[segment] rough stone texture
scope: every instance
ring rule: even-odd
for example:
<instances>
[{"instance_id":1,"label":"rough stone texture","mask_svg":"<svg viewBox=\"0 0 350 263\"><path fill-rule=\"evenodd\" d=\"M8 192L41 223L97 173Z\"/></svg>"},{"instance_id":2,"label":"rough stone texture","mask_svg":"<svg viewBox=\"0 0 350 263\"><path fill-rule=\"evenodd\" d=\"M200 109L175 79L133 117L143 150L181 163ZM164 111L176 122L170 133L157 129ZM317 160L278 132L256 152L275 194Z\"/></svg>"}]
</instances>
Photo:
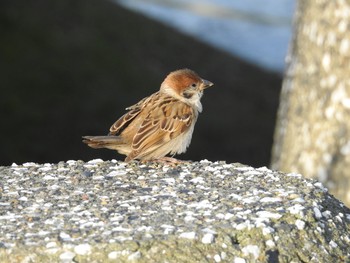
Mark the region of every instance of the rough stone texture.
<instances>
[{"instance_id":1,"label":"rough stone texture","mask_svg":"<svg viewBox=\"0 0 350 263\"><path fill-rule=\"evenodd\" d=\"M288 70L284 80L281 96L278 120L275 134L272 164L273 169L289 172L297 172L311 178L316 178L325 184L335 196L350 205L350 68L350 2L342 0L326 1L303 0L298 2L294 38L290 52Z\"/></svg>"},{"instance_id":2,"label":"rough stone texture","mask_svg":"<svg viewBox=\"0 0 350 263\"><path fill-rule=\"evenodd\" d=\"M284 174L263 168L255 169L245 165L205 161L181 164L173 167L165 164L151 163L144 164L119 162L114 160L104 162L98 159L88 162L72 161L41 165L33 163L0 167L0 262L202 262L342 262L350 259L350 210L329 194L322 184L314 180L304 178L298 174Z\"/></svg>"}]
</instances>

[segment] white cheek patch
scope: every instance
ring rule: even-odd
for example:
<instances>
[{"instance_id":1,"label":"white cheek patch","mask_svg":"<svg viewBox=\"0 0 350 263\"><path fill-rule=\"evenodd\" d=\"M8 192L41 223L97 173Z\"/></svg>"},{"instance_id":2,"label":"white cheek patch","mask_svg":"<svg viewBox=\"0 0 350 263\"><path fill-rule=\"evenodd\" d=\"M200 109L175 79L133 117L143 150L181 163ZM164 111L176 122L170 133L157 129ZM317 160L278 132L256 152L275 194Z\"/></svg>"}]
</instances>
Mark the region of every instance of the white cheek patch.
<instances>
[{"instance_id":1,"label":"white cheek patch","mask_svg":"<svg viewBox=\"0 0 350 263\"><path fill-rule=\"evenodd\" d=\"M162 91L167 94L189 105L194 107L198 112L202 112L202 105L200 101L201 97L202 97L203 93L202 91L199 91L189 98L186 98L180 95L173 89L168 86L164 85L162 85L161 88Z\"/></svg>"}]
</instances>

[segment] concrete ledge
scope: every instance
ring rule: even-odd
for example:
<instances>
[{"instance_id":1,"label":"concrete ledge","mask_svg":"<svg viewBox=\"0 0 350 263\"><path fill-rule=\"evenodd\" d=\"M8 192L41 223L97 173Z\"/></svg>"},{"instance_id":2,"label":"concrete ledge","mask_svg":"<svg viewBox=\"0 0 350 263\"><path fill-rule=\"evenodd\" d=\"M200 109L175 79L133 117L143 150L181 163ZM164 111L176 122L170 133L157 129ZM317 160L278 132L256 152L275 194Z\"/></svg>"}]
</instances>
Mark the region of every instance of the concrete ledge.
<instances>
[{"instance_id":1,"label":"concrete ledge","mask_svg":"<svg viewBox=\"0 0 350 263\"><path fill-rule=\"evenodd\" d=\"M239 164L206 161L187 163L174 167L154 163L144 164L113 161L93 160L89 162L72 161L41 165L33 163L0 167L0 262L202 262L343 262L350 258L350 210L328 193L320 183L295 174L285 174L264 168L257 169Z\"/></svg>"}]
</instances>

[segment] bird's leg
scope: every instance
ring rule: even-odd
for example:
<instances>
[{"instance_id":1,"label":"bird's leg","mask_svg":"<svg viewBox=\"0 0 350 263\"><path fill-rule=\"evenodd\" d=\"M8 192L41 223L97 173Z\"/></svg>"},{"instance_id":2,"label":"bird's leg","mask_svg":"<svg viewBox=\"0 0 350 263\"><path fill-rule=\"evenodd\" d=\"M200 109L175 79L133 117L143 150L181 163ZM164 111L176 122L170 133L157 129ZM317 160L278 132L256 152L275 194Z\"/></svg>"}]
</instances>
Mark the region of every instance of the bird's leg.
<instances>
[{"instance_id":1,"label":"bird's leg","mask_svg":"<svg viewBox=\"0 0 350 263\"><path fill-rule=\"evenodd\" d=\"M184 163L184 161L171 157L164 156L166 157L159 158L154 160L154 161L162 163L175 165L179 164Z\"/></svg>"}]
</instances>

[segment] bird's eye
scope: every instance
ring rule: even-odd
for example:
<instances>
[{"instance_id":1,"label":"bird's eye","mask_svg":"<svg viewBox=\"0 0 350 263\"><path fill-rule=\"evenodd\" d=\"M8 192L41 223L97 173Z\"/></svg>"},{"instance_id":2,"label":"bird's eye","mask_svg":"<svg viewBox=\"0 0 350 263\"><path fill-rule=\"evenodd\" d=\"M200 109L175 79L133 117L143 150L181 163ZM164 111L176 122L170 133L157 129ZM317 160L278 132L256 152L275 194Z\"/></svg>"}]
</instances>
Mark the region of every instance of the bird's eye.
<instances>
[{"instance_id":1,"label":"bird's eye","mask_svg":"<svg viewBox=\"0 0 350 263\"><path fill-rule=\"evenodd\" d=\"M194 82L191 86L191 87L196 88L197 86L196 82L195 84Z\"/></svg>"}]
</instances>

